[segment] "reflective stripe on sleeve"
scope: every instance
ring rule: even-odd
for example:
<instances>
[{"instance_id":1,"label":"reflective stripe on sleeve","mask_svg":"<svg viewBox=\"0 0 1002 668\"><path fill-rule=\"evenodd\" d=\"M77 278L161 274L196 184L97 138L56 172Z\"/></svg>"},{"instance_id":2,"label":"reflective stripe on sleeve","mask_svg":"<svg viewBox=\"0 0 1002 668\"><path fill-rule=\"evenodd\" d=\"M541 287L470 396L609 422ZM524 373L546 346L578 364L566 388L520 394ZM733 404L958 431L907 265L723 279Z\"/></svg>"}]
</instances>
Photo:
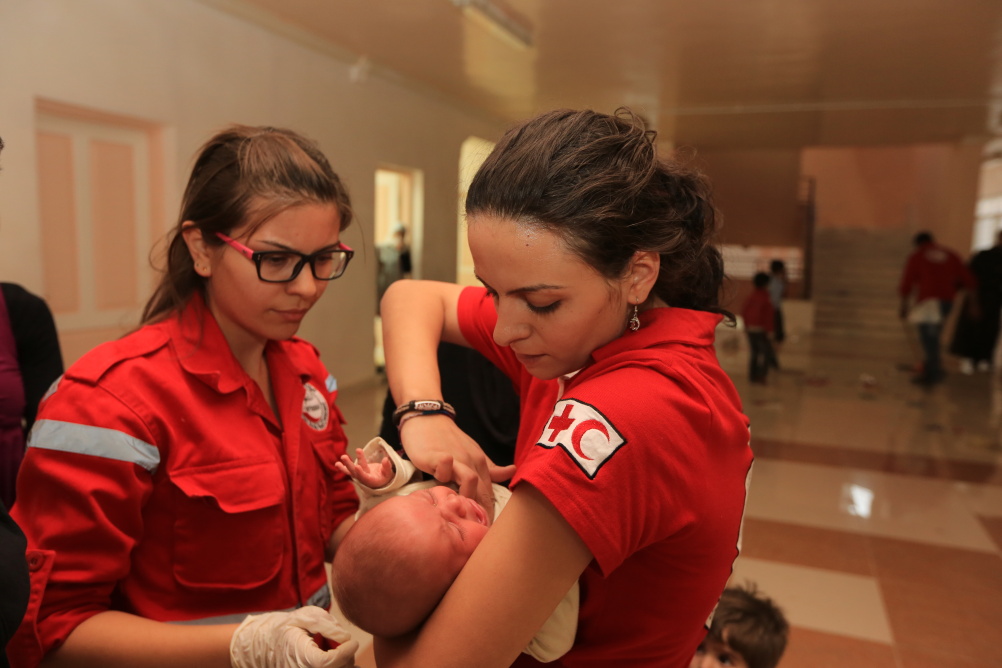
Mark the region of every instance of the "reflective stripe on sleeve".
<instances>
[{"instance_id":1,"label":"reflective stripe on sleeve","mask_svg":"<svg viewBox=\"0 0 1002 668\"><path fill-rule=\"evenodd\" d=\"M158 449L153 445L117 430L94 426L47 419L41 419L34 424L26 447L84 454L133 463L145 469L151 474L155 473L160 463L160 454Z\"/></svg>"}]
</instances>

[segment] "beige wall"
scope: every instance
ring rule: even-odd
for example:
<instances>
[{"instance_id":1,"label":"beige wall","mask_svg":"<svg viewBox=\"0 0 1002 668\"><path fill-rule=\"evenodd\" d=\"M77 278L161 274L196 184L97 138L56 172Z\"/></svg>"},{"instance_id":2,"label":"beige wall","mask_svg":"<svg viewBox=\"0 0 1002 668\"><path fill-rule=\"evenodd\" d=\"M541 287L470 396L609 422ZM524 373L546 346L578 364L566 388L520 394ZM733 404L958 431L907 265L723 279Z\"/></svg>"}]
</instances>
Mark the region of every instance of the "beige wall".
<instances>
[{"instance_id":1,"label":"beige wall","mask_svg":"<svg viewBox=\"0 0 1002 668\"><path fill-rule=\"evenodd\" d=\"M746 150L736 151L709 150L697 152L697 157L711 181L717 206L722 216L721 241L728 244L780 246L802 246L804 241L804 229L798 214L797 202L800 173L800 152L793 150Z\"/></svg>"},{"instance_id":2,"label":"beige wall","mask_svg":"<svg viewBox=\"0 0 1002 668\"><path fill-rule=\"evenodd\" d=\"M805 221L798 204L803 177L816 180L816 226L906 229L912 232L924 229L932 231L938 240L964 254L970 246L977 200L982 147L975 144L948 144L873 147L837 147L800 150L716 150L697 151L697 161L711 179L718 208L722 214L721 241L726 244L804 247L807 233ZM732 310L739 309L750 289L748 281L732 280L724 287L723 306ZM799 297L802 286L794 283L788 288L790 297Z\"/></svg>"},{"instance_id":3,"label":"beige wall","mask_svg":"<svg viewBox=\"0 0 1002 668\"><path fill-rule=\"evenodd\" d=\"M725 244L767 246L786 246L804 249L806 236L804 221L798 206L800 182L800 152L793 150L709 150L697 152L698 162L711 181L716 204L721 216L720 241ZM721 307L737 313L751 289L750 281L729 277L725 283L721 298ZM791 283L788 287L787 296L794 297L800 295L801 283Z\"/></svg>"},{"instance_id":4,"label":"beige wall","mask_svg":"<svg viewBox=\"0 0 1002 668\"><path fill-rule=\"evenodd\" d=\"M821 148L807 149L803 155L803 172L815 178L817 183L817 226L822 227L852 227L902 229L911 232L930 230L939 241L962 252L970 247L981 162L981 146L972 144L956 145L931 144L891 147Z\"/></svg>"},{"instance_id":5,"label":"beige wall","mask_svg":"<svg viewBox=\"0 0 1002 668\"><path fill-rule=\"evenodd\" d=\"M983 170L978 194L979 198L990 198L1002 196L1002 160L996 159L991 162L986 164Z\"/></svg>"},{"instance_id":6,"label":"beige wall","mask_svg":"<svg viewBox=\"0 0 1002 668\"><path fill-rule=\"evenodd\" d=\"M421 170L424 176L424 276L449 280L454 279L456 251L455 216L460 144L470 135L495 139L501 127L496 122L450 104L414 86L374 75L356 84L350 77L350 64L294 35L284 36L195 0L5 0L0 3L0 93L0 134L6 143L0 175L0 276L46 296L48 289L43 269L36 145L36 100L44 99L155 123L162 127L166 181L160 215L172 225L194 151L213 131L230 122L291 127L317 140L349 187L358 217L344 239L361 253L344 278L334 284L304 324L300 334L314 342L343 387L372 378L375 263L372 257L374 177L377 166L394 165ZM110 333L75 332L65 337L68 361Z\"/></svg>"}]
</instances>

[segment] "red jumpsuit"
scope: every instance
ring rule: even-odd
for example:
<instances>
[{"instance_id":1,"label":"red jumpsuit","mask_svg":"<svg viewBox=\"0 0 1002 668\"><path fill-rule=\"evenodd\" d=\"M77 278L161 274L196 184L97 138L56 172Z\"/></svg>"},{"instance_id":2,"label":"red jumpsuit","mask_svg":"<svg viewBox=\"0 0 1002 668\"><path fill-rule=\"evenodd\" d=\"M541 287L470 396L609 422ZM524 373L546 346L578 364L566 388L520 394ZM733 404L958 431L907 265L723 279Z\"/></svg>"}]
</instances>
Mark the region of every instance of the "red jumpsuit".
<instances>
[{"instance_id":1,"label":"red jumpsuit","mask_svg":"<svg viewBox=\"0 0 1002 668\"><path fill-rule=\"evenodd\" d=\"M334 528L356 511L357 498L349 481L333 467L347 446L333 383L312 345L299 339L268 342L266 353L278 418L255 382L241 368L202 299L196 295L181 316L147 326L126 337L95 348L66 372L54 393L43 401L18 480L19 497L12 514L27 535L31 586L30 610L8 650L14 666L33 666L84 620L104 610L119 610L160 621L236 622L247 613L298 607L307 603L329 607L324 551Z\"/></svg>"},{"instance_id":2,"label":"red jumpsuit","mask_svg":"<svg viewBox=\"0 0 1002 668\"><path fill-rule=\"evenodd\" d=\"M508 348L500 348L491 339L497 311L483 289L469 288L461 294L458 315L464 337L510 376L521 394L522 417L515 457L517 471L511 486L527 482L542 492L580 536L595 557L581 576L581 606L577 638L573 649L555 664L567 667L614 666L686 667L705 632L705 623L725 585L738 552L739 537L752 458L747 421L734 386L718 364L713 344L718 315L676 308L658 308L640 314L642 328L625 334L593 352L593 363L566 379L543 381L530 376ZM516 665L533 665L532 659L521 657Z\"/></svg>"}]
</instances>

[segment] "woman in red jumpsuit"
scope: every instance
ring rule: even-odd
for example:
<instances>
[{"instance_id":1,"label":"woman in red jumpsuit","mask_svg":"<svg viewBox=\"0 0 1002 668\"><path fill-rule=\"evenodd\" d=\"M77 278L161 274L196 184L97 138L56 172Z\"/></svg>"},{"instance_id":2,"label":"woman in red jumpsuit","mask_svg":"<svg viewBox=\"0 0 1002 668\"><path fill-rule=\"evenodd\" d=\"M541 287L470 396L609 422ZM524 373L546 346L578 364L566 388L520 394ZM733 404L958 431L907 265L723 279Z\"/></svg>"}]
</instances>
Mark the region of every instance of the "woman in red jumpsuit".
<instances>
[{"instance_id":1,"label":"woman in red jumpsuit","mask_svg":"<svg viewBox=\"0 0 1002 668\"><path fill-rule=\"evenodd\" d=\"M737 556L751 457L748 426L737 392L715 358L713 333L723 317L717 302L723 274L721 256L713 244L714 214L703 178L685 167L657 158L653 134L626 110L613 116L587 111L553 111L514 127L503 136L474 178L466 203L470 247L483 289L405 280L390 287L382 304L387 369L405 448L415 465L490 505L484 493L491 478L504 479L513 471L496 468L452 423L451 408L423 402L442 399L435 364L438 339L475 347L509 375L521 397L521 416L511 500L428 621L414 637L375 640L379 668L415 667L462 668L534 664L519 654L571 585L580 579L582 601L574 648L560 659L560 666L643 666L667 668L688 666Z\"/></svg>"},{"instance_id":2,"label":"woman in red jumpsuit","mask_svg":"<svg viewBox=\"0 0 1002 668\"><path fill-rule=\"evenodd\" d=\"M333 381L312 345L295 337L299 323L353 256L339 238L353 216L347 191L315 144L288 130L232 126L207 141L197 157L168 250L166 271L145 309L141 328L122 338L97 347L68 369L41 406L18 480L18 500L12 514L27 535L31 590L28 613L8 651L14 666L54 665L131 666L349 666L354 645L328 614L329 600L324 564L349 525L357 503L351 484L333 467L346 445ZM316 632L344 645L326 653L312 641Z\"/></svg>"}]
</instances>

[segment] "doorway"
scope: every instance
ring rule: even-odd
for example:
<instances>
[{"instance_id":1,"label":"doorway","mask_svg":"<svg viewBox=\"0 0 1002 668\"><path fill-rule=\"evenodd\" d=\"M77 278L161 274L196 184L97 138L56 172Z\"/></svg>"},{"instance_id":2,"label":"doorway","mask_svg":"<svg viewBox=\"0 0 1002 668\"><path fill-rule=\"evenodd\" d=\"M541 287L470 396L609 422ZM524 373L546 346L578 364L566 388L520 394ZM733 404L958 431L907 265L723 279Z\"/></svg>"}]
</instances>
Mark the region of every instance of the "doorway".
<instances>
[{"instance_id":1,"label":"doorway","mask_svg":"<svg viewBox=\"0 0 1002 668\"><path fill-rule=\"evenodd\" d=\"M420 249L423 241L421 213L422 180L420 171L396 167L386 167L375 170L375 199L374 252L376 263L376 294L374 322L374 351L373 360L377 371L382 372L385 365L382 342L382 328L379 313L379 303L383 294L391 283L402 278L420 277Z\"/></svg>"}]
</instances>

